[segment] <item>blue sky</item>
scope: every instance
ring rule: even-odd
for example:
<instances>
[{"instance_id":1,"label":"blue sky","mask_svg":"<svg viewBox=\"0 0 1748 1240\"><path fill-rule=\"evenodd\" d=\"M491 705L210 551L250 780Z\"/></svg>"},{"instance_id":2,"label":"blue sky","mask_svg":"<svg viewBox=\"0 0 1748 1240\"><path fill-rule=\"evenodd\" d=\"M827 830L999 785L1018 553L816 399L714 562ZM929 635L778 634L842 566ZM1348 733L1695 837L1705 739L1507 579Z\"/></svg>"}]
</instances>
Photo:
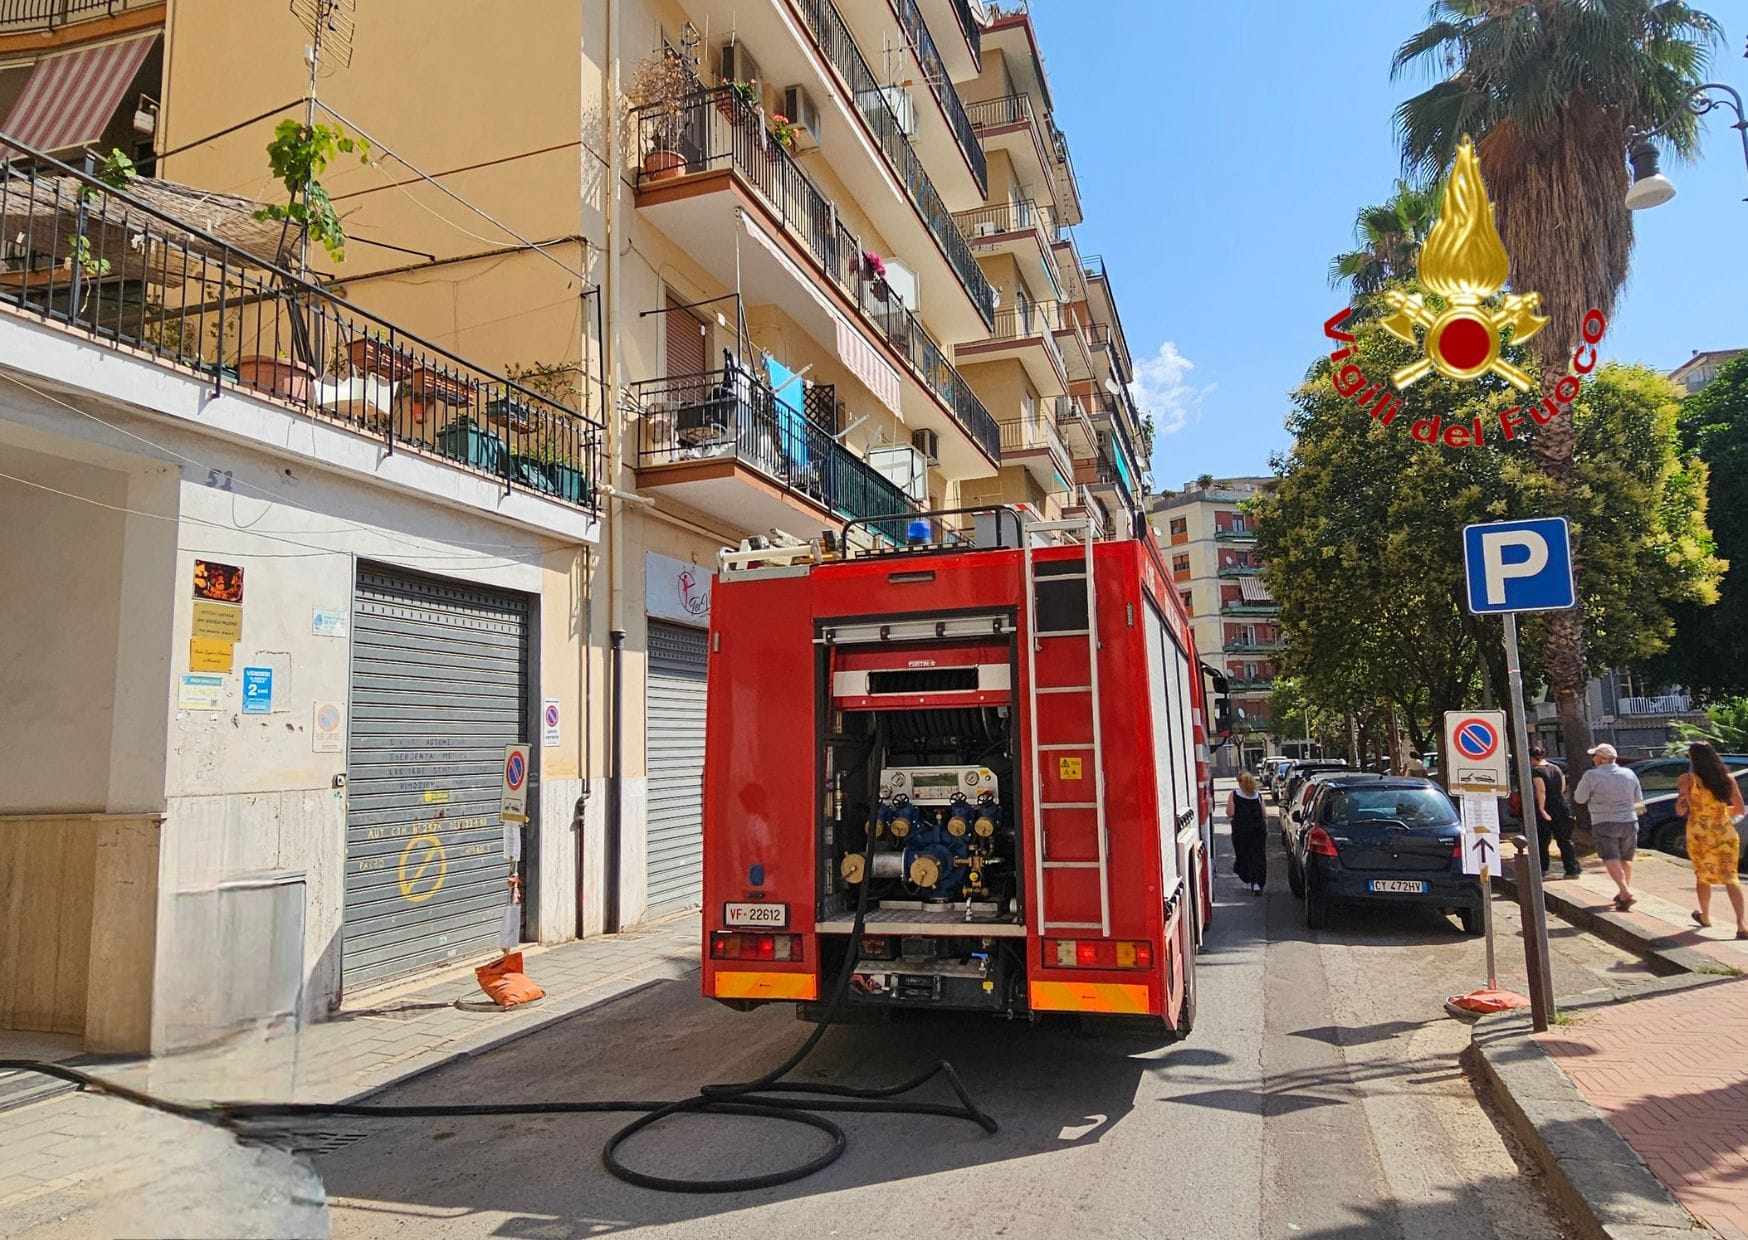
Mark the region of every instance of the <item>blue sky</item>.
<instances>
[{"instance_id":1,"label":"blue sky","mask_svg":"<svg viewBox=\"0 0 1748 1240\"><path fill-rule=\"evenodd\" d=\"M1143 391L1161 429L1154 455L1155 486L1173 488L1198 475L1266 472L1268 455L1289 443L1282 425L1288 391L1321 351L1321 322L1344 301L1325 281L1329 257L1349 246L1356 207L1389 197L1399 166L1391 119L1396 104L1425 86L1418 73L1392 83L1388 67L1397 44L1423 25L1424 5L1410 0L1227 0L1212 5L1181 0L1032 0L1057 109L1080 179L1087 219L1076 231L1083 254L1106 256ZM1737 136L1714 111L1700 160L1664 168L1680 189L1674 201L1638 216L1632 273L1609 332L1608 356L1670 368L1697 350L1748 344L1748 175ZM1748 60L1741 55L1748 22L1729 0L1701 2L1728 26L1709 75L1748 93Z\"/></svg>"}]
</instances>

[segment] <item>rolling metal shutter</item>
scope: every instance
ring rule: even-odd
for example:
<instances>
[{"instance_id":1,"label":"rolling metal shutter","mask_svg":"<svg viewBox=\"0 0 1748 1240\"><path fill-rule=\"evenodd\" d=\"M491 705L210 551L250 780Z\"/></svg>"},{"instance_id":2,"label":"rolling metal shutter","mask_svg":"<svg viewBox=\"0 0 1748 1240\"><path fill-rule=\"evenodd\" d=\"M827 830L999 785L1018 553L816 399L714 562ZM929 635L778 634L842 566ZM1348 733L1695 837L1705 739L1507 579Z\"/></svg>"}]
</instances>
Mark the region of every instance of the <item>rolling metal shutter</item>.
<instances>
[{"instance_id":1,"label":"rolling metal shutter","mask_svg":"<svg viewBox=\"0 0 1748 1240\"><path fill-rule=\"evenodd\" d=\"M649 660L646 691L647 845L648 915L654 916L700 904L702 881L702 778L704 762L707 653L706 631L652 621L649 625Z\"/></svg>"},{"instance_id":2,"label":"rolling metal shutter","mask_svg":"<svg viewBox=\"0 0 1748 1240\"><path fill-rule=\"evenodd\" d=\"M342 989L417 972L455 958L496 948L509 895L499 805L505 747L528 738L528 602L520 595L368 565L359 566L353 614L352 677L349 708L347 830L342 955Z\"/></svg>"},{"instance_id":3,"label":"rolling metal shutter","mask_svg":"<svg viewBox=\"0 0 1748 1240\"><path fill-rule=\"evenodd\" d=\"M666 300L667 312L664 316L667 342L667 365L665 373L669 376L697 375L706 371L705 325L690 311L683 308L685 303L669 293Z\"/></svg>"}]
</instances>

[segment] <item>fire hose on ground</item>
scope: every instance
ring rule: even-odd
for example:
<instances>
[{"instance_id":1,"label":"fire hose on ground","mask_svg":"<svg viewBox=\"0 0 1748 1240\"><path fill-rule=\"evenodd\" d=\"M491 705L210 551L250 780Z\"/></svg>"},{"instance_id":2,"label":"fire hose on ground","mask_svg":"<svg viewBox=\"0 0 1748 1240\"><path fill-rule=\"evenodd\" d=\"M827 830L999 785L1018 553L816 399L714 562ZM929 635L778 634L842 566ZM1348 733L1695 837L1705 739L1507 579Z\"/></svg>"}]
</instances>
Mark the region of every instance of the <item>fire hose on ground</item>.
<instances>
[{"instance_id":1,"label":"fire hose on ground","mask_svg":"<svg viewBox=\"0 0 1748 1240\"><path fill-rule=\"evenodd\" d=\"M849 1146L846 1132L822 1112L915 1114L971 1121L994 1135L997 1122L977 1106L949 1061L943 1060L912 1080L883 1088L784 1082L814 1050L834 1023L847 994L864 933L869 884L863 883L859 892L853 930L823 1018L801 1045L779 1065L754 1081L705 1085L691 1097L668 1101L607 1101L418 1105L349 1103L178 1102L52 1062L28 1059L0 1060L0 1070L32 1072L168 1114L235 1130L249 1121L342 1116L381 1119L426 1119L488 1116L641 1113L609 1138L602 1150L602 1162L611 1175L634 1185L665 1192L722 1193L771 1187L806 1178L835 1162ZM777 1120L817 1129L830 1139L829 1149L799 1165L762 1174L705 1180L654 1175L628 1166L620 1157L621 1148L636 1135L673 1116L692 1114L734 1115ZM944 1077L958 1100L958 1105L904 1100L903 1096L939 1077ZM870 833L864 859L871 862L874 840Z\"/></svg>"}]
</instances>

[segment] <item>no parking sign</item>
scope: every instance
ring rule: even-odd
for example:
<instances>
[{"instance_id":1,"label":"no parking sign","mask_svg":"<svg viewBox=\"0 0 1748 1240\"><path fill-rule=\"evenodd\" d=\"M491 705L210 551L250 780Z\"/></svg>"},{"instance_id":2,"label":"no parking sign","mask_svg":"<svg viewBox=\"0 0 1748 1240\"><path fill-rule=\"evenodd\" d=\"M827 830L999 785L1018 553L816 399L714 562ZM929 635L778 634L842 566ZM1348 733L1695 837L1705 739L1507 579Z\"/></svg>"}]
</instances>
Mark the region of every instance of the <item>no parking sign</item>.
<instances>
[{"instance_id":1,"label":"no parking sign","mask_svg":"<svg viewBox=\"0 0 1748 1240\"><path fill-rule=\"evenodd\" d=\"M1505 716L1503 711L1470 710L1445 712L1445 738L1450 767L1448 785L1454 791L1466 791L1503 793L1509 785L1509 762L1504 742Z\"/></svg>"},{"instance_id":2,"label":"no parking sign","mask_svg":"<svg viewBox=\"0 0 1748 1240\"><path fill-rule=\"evenodd\" d=\"M527 819L527 782L529 770L530 748L527 744L506 746L501 797L501 819L506 822L525 823Z\"/></svg>"}]
</instances>

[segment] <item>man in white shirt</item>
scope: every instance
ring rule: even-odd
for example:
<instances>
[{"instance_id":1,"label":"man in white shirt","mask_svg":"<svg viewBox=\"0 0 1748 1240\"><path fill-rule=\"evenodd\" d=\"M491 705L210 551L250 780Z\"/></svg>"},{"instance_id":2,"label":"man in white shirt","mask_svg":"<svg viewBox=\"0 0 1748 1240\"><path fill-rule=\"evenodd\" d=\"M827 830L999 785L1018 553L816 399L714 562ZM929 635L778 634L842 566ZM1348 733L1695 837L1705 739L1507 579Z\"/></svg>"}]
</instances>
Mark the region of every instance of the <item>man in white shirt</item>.
<instances>
[{"instance_id":1,"label":"man in white shirt","mask_svg":"<svg viewBox=\"0 0 1748 1240\"><path fill-rule=\"evenodd\" d=\"M1579 781L1573 793L1573 802L1589 807L1593 842L1609 876L1617 883L1616 910L1626 912L1635 902L1630 885L1638 835L1638 811L1645 796L1636 773L1618 763L1618 753L1612 744L1602 743L1589 750L1595 764Z\"/></svg>"}]
</instances>

